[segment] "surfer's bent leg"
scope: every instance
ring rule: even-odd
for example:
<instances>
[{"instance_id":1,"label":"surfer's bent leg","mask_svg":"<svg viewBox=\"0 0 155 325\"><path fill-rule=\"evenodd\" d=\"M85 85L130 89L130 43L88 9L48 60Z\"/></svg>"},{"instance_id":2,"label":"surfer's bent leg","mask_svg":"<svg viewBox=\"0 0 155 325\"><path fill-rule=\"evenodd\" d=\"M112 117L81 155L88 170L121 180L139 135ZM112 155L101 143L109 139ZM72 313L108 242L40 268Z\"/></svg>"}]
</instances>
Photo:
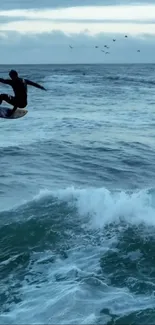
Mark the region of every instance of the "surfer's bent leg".
<instances>
[{"instance_id":1,"label":"surfer's bent leg","mask_svg":"<svg viewBox=\"0 0 155 325\"><path fill-rule=\"evenodd\" d=\"M10 116L15 112L18 107L18 105L17 105L15 97L5 94L1 94L0 97L0 103L1 105L2 101L4 101L13 106L13 109L9 111L8 116Z\"/></svg>"},{"instance_id":2,"label":"surfer's bent leg","mask_svg":"<svg viewBox=\"0 0 155 325\"><path fill-rule=\"evenodd\" d=\"M4 101L13 106L16 106L16 102L15 97L5 94L1 94L0 97L0 104Z\"/></svg>"}]
</instances>

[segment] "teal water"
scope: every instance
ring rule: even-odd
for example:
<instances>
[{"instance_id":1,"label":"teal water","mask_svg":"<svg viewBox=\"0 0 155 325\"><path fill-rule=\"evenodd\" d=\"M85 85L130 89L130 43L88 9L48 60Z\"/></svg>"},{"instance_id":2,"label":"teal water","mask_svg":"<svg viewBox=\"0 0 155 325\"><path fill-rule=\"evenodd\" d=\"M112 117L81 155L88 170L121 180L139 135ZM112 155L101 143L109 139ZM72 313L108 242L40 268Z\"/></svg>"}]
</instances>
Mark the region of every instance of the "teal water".
<instances>
[{"instance_id":1,"label":"teal water","mask_svg":"<svg viewBox=\"0 0 155 325\"><path fill-rule=\"evenodd\" d=\"M155 301L154 297L155 277L154 249L155 239L155 147L154 143L155 135L155 83L154 79L155 65L39 65L15 67L21 75L44 85L49 90L45 92L29 87L29 112L24 118L16 120L1 120L0 163L1 170L0 185L0 324L149 324L153 324L155 320ZM0 66L0 77L6 77L10 66ZM8 86L1 85L1 92L13 92Z\"/></svg>"}]
</instances>

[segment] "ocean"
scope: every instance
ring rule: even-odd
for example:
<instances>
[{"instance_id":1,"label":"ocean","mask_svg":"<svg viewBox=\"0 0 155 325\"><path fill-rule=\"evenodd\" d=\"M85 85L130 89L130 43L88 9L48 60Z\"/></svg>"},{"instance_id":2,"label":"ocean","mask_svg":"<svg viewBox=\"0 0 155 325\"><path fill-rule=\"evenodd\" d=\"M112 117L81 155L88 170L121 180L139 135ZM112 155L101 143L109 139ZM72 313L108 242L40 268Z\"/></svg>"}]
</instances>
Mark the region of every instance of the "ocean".
<instances>
[{"instance_id":1,"label":"ocean","mask_svg":"<svg viewBox=\"0 0 155 325\"><path fill-rule=\"evenodd\" d=\"M36 65L0 66L0 77L8 78L8 71L12 68L17 70L21 76L41 84L47 88L46 92L29 86L29 98L28 113L25 117L14 120L0 119L1 130L0 149L0 318L0 324L133 324L155 324L155 139L155 65L101 65ZM0 92L12 94L12 89L8 86L1 84Z\"/></svg>"}]
</instances>

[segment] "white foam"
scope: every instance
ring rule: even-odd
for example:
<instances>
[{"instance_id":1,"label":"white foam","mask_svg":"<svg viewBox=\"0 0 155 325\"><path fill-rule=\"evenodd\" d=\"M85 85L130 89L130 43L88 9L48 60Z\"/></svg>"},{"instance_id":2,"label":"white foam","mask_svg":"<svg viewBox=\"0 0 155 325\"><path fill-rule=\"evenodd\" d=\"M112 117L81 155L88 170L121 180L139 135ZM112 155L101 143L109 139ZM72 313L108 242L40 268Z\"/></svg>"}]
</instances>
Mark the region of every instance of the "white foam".
<instances>
[{"instance_id":1,"label":"white foam","mask_svg":"<svg viewBox=\"0 0 155 325\"><path fill-rule=\"evenodd\" d=\"M34 199L40 199L45 196L51 196L56 198L61 201L66 202L70 205L75 205L78 211L78 214L82 217L89 216L93 227L102 227L107 224L113 222L118 222L120 218L124 220L129 223L135 224L144 223L155 226L155 209L153 205L153 198L149 191L145 189L146 190L136 191L131 193L122 191L118 191L112 192L104 188L75 189L74 187L68 187L68 188L60 190L51 191L47 190L42 190Z\"/></svg>"},{"instance_id":2,"label":"white foam","mask_svg":"<svg viewBox=\"0 0 155 325\"><path fill-rule=\"evenodd\" d=\"M102 309L106 309L110 307L110 314L114 314L119 316L149 308L154 308L154 301L152 296L140 296L132 294L128 288L117 288L110 285L108 278L100 277L100 257L103 256L103 250L106 250L111 242L104 238L104 245L98 246L87 245L83 248L78 246L79 242L75 243L68 253L68 259L62 259L54 255L50 248L48 252L35 252L32 257L32 261L27 269L27 275L24 280L20 282L20 293L23 300L18 304L12 304L8 315L2 314L0 318L1 323L23 324L26 323L40 324L47 323L72 324L75 322L81 324L93 324L100 318L100 314L105 323L110 321L110 315L106 315ZM68 188L59 190L41 190L39 194L35 196L35 200L41 200L45 198L55 199L59 202L65 202L69 205L74 205L77 209L82 222L84 216L88 216L92 226L97 227L102 227L110 222L118 222L122 216L127 222L134 223L144 222L155 225L152 196L149 191L145 190L132 193L123 192L123 191L112 192L104 188L75 189L73 186ZM133 258L137 258L136 254Z\"/></svg>"}]
</instances>

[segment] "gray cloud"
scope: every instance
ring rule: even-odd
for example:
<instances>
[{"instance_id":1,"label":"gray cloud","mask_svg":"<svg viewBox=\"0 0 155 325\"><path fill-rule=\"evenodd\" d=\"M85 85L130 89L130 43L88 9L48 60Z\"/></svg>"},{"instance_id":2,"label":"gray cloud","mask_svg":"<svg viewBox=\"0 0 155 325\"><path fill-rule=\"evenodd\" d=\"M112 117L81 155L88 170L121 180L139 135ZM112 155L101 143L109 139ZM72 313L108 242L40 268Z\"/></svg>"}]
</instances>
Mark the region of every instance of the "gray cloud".
<instances>
[{"instance_id":1,"label":"gray cloud","mask_svg":"<svg viewBox=\"0 0 155 325\"><path fill-rule=\"evenodd\" d=\"M25 0L27 1L21 0L1 0L0 3L0 9L2 10L15 9L19 9L42 8L54 8L63 7L82 6L86 6L95 5L93 6L102 5L112 5L127 4L142 3L140 4L146 3L150 3L154 4L154 0L138 0L140 1L134 0Z\"/></svg>"},{"instance_id":2,"label":"gray cloud","mask_svg":"<svg viewBox=\"0 0 155 325\"><path fill-rule=\"evenodd\" d=\"M55 31L50 32L47 26L47 31L39 35L34 35L26 34L20 35L17 31L18 22L24 19L19 16L18 19L15 17L0 17L1 24L14 21L6 35L3 31L0 32L1 52L1 64L6 64L11 63L15 64L44 63L133 63L154 62L155 44L153 36L147 34L135 37L131 37L130 34L128 39L124 39L124 35L114 33L112 34L104 33L97 34L94 36L89 36L87 32L90 25L86 23L86 30L78 34L75 34L69 37L62 32L63 28L58 31L59 27L56 26ZM133 4L133 3L137 4L137 0L133 1L127 0L49 0L14 0L1 0L0 6L0 10L22 9L41 8L56 8L60 7L102 5ZM107 44L110 46L110 54L106 55L101 50L105 50L104 45ZM148 0L147 3L155 4L154 0ZM146 0L142 0L138 2L146 5ZM43 23L42 21L38 21L40 27ZM115 43L112 41L113 37L117 39ZM73 49L68 48L70 43L73 47ZM138 49L140 49L141 53L137 53ZM33 23L31 20L30 22L31 26ZM96 45L100 48L95 48ZM15 31L13 33L13 26ZM150 26L147 31L150 30ZM29 26L29 21L27 23Z\"/></svg>"},{"instance_id":3,"label":"gray cloud","mask_svg":"<svg viewBox=\"0 0 155 325\"><path fill-rule=\"evenodd\" d=\"M17 33L9 32L9 41L4 38L1 39L1 64L12 64L49 63L133 63L154 62L155 45L151 36L144 39L131 38L126 40L119 35L115 35L117 40L114 44L112 40L112 35L107 36L101 34L94 38L81 34L78 35L71 38L66 36L60 32L56 32L49 34L42 34L42 37L36 36L21 36ZM101 50L105 50L104 46L106 43L109 47L110 55L105 55ZM73 47L73 49L68 48L70 43ZM141 49L141 53L137 53L137 49ZM95 48L96 45L100 48Z\"/></svg>"},{"instance_id":4,"label":"gray cloud","mask_svg":"<svg viewBox=\"0 0 155 325\"><path fill-rule=\"evenodd\" d=\"M43 8L25 9L20 8L13 10L12 9L6 10L0 10L0 28L4 30L5 26L1 25L5 23L18 22L25 20L25 21L30 19L32 25L32 20L40 21L40 30L41 28L41 24L48 21L51 21L51 23L58 22L83 22L100 22L104 23L108 21L110 23L114 22L119 21L123 23L130 22L134 23L143 22L154 23L155 19L154 11L155 11L155 5L144 5L143 6L141 2L141 6L137 5L136 6L132 5L125 6L121 5L101 6L86 7L81 6L69 8L61 9L63 8ZM15 24L10 27L15 31ZM80 5L80 0L79 1L78 5Z\"/></svg>"}]
</instances>

